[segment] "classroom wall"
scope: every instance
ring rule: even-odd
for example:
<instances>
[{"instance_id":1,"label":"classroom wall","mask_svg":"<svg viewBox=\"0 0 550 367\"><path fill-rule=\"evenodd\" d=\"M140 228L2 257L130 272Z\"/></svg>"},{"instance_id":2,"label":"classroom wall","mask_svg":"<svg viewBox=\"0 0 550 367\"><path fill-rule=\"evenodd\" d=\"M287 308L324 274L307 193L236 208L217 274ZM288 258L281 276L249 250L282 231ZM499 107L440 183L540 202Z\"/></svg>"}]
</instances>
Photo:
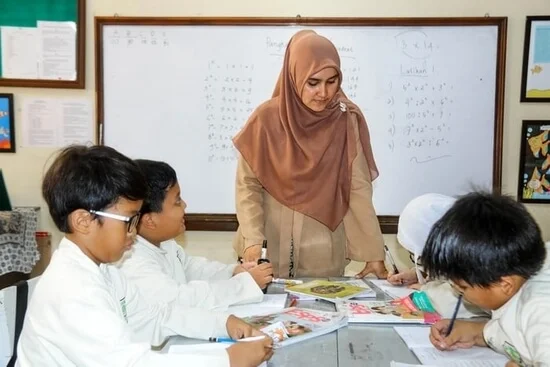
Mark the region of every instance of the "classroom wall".
<instances>
[{"instance_id":1,"label":"classroom wall","mask_svg":"<svg viewBox=\"0 0 550 367\"><path fill-rule=\"evenodd\" d=\"M56 244L61 236L55 229L40 194L41 179L46 163L55 150L40 148L22 148L19 144L22 140L19 119L21 113L18 101L19 96L31 96L84 97L95 98L94 47L94 16L111 16L115 14L126 16L273 16L293 17L299 14L303 17L415 17L496 16L508 16L507 64L503 164L503 192L515 195L517 188L517 179L519 164L520 134L521 120L550 118L550 104L531 104L519 102L525 21L526 15L550 15L550 0L519 1L515 0L394 0L390 1L350 0L339 2L332 0L278 0L274 1L226 0L88 0L87 8L86 45L86 90L54 90L0 87L0 93L15 93L17 154L0 154L0 166L3 170L13 205L42 206L41 227L54 233L53 239ZM191 252L215 257L221 260L231 261L231 243L232 233L193 232L186 235L184 241ZM540 205L529 205L529 209L542 227L545 240L550 240L550 206ZM396 247L394 235L385 235L390 247Z\"/></svg>"}]
</instances>

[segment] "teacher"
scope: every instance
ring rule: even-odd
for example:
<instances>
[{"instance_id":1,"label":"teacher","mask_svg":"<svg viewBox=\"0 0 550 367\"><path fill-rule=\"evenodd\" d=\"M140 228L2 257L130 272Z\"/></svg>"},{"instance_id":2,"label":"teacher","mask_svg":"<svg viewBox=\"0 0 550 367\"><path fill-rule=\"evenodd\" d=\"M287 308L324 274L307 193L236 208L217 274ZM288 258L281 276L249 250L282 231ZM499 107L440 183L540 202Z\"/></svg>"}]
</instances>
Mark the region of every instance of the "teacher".
<instances>
[{"instance_id":1,"label":"teacher","mask_svg":"<svg viewBox=\"0 0 550 367\"><path fill-rule=\"evenodd\" d=\"M271 99L259 106L233 141L240 154L236 177L236 210L239 226L234 242L234 248L244 261L255 261L260 257L262 244L266 239L268 257L272 263L275 277L312 277L343 276L346 265L352 260L365 262L365 267L356 277L362 277L373 272L378 278L385 278L387 274L384 262L383 239L372 201L372 181L379 175L373 155L366 121L358 106L349 100L341 89L342 77L338 52L332 42L309 29L295 33L287 47L281 72Z\"/></svg>"}]
</instances>

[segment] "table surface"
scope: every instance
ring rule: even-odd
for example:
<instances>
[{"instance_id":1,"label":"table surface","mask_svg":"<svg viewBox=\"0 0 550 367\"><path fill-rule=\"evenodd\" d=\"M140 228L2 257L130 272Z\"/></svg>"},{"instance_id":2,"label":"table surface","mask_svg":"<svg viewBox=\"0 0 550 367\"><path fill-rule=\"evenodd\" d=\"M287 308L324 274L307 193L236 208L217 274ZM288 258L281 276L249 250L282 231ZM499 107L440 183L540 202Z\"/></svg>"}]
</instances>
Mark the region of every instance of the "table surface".
<instances>
[{"instance_id":1,"label":"table surface","mask_svg":"<svg viewBox=\"0 0 550 367\"><path fill-rule=\"evenodd\" d=\"M348 326L328 334L278 349L268 363L269 367L313 366L320 367L354 367L375 366L385 367L390 366L391 361L414 364L420 364L418 360L394 330L393 325L355 324L349 324ZM335 311L334 304L326 301L299 301L296 306L300 307L330 311ZM196 343L198 341L181 337L172 337L160 352L166 352L171 345L180 344ZM376 300L388 299L386 295L366 278L365 280L377 294ZM267 293L284 293L284 285L271 284ZM330 278L330 280L341 280L350 278Z\"/></svg>"}]
</instances>

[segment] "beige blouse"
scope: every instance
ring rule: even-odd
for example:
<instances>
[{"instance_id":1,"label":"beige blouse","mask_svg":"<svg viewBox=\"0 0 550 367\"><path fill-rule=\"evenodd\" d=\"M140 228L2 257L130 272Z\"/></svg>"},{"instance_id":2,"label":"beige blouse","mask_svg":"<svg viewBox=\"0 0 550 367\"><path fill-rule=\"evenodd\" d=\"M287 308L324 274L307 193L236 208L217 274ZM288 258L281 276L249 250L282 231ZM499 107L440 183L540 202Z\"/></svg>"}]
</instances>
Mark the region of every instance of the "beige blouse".
<instances>
[{"instance_id":1,"label":"beige blouse","mask_svg":"<svg viewBox=\"0 0 550 367\"><path fill-rule=\"evenodd\" d=\"M352 260L364 262L384 260L383 239L372 201L373 190L369 171L358 134L357 120L351 113L347 123L352 125L356 134L357 155L352 164L352 173L350 199L350 206L343 220L333 233L325 225L312 218L286 207L273 198L262 186L244 159L239 157L236 179L236 208L239 227L232 246L241 257L245 249L253 245L262 244L263 240L267 240L268 248L268 258L274 266L274 277L312 277L343 276L346 265Z\"/></svg>"}]
</instances>

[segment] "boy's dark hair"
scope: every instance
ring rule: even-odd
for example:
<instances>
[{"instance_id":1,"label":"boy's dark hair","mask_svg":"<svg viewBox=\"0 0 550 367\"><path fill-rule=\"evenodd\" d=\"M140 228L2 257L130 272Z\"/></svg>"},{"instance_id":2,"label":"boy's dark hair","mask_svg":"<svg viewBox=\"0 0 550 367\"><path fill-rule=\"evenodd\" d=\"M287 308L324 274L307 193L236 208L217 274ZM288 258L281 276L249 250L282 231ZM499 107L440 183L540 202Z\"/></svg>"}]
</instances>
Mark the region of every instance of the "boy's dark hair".
<instances>
[{"instance_id":1,"label":"boy's dark hair","mask_svg":"<svg viewBox=\"0 0 550 367\"><path fill-rule=\"evenodd\" d=\"M442 277L456 281L462 280L473 286L487 287L497 282L504 276L517 275L527 279L537 273L543 265L546 257L546 250L538 225L523 205L506 196L475 192L461 197L432 228L422 254L422 264L430 277Z\"/></svg>"},{"instance_id":2,"label":"boy's dark hair","mask_svg":"<svg viewBox=\"0 0 550 367\"><path fill-rule=\"evenodd\" d=\"M141 212L143 215L151 212L161 212L163 204L167 191L177 183L177 176L175 170L170 165L165 162L141 159L136 159L135 161L140 168L146 179L148 187L148 193L144 200Z\"/></svg>"},{"instance_id":3,"label":"boy's dark hair","mask_svg":"<svg viewBox=\"0 0 550 367\"><path fill-rule=\"evenodd\" d=\"M147 188L144 176L138 166L129 158L109 146L92 146L72 145L61 150L44 176L42 187L42 194L49 208L50 215L59 230L66 233L72 233L68 220L69 214L78 209L91 210L103 210L114 204L121 198L133 201L144 199L147 193Z\"/></svg>"}]
</instances>

